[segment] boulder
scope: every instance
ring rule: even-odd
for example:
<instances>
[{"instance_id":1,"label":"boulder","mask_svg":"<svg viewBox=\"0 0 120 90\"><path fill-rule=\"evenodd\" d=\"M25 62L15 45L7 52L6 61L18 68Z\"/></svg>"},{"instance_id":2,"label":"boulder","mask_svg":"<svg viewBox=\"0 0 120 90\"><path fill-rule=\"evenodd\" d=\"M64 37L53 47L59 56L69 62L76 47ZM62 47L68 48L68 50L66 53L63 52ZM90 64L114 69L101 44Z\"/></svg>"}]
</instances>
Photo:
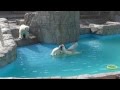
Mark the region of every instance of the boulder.
<instances>
[{"instance_id":1,"label":"boulder","mask_svg":"<svg viewBox=\"0 0 120 90\"><path fill-rule=\"evenodd\" d=\"M107 21L106 24L109 25L120 25L120 22L115 22Z\"/></svg>"},{"instance_id":2,"label":"boulder","mask_svg":"<svg viewBox=\"0 0 120 90\"><path fill-rule=\"evenodd\" d=\"M91 30L92 33L101 34L103 33L103 25L91 24L88 26L92 29Z\"/></svg>"},{"instance_id":3,"label":"boulder","mask_svg":"<svg viewBox=\"0 0 120 90\"><path fill-rule=\"evenodd\" d=\"M91 32L91 30L89 26L85 25L82 25L81 23L80 28L80 35L85 34L90 34Z\"/></svg>"},{"instance_id":4,"label":"boulder","mask_svg":"<svg viewBox=\"0 0 120 90\"><path fill-rule=\"evenodd\" d=\"M1 30L3 34L11 34L11 30L8 28L2 28Z\"/></svg>"},{"instance_id":5,"label":"boulder","mask_svg":"<svg viewBox=\"0 0 120 90\"><path fill-rule=\"evenodd\" d=\"M0 22L8 23L7 22L9 21L5 18L0 18Z\"/></svg>"},{"instance_id":6,"label":"boulder","mask_svg":"<svg viewBox=\"0 0 120 90\"><path fill-rule=\"evenodd\" d=\"M15 47L16 45L16 44L13 39L8 39L10 40L4 40L4 46L7 47Z\"/></svg>"},{"instance_id":7,"label":"boulder","mask_svg":"<svg viewBox=\"0 0 120 90\"><path fill-rule=\"evenodd\" d=\"M0 28L9 28L9 24L8 23L0 22Z\"/></svg>"},{"instance_id":8,"label":"boulder","mask_svg":"<svg viewBox=\"0 0 120 90\"><path fill-rule=\"evenodd\" d=\"M0 67L2 67L14 61L15 60L17 55L15 54L17 54L16 49L16 44L11 33L11 30L9 25L7 21L6 23L4 19L2 21L0 18L0 43L1 41L0 46ZM2 43L2 47L1 45Z\"/></svg>"},{"instance_id":9,"label":"boulder","mask_svg":"<svg viewBox=\"0 0 120 90\"><path fill-rule=\"evenodd\" d=\"M3 34L3 40L6 40L13 39L13 36L10 34Z\"/></svg>"},{"instance_id":10,"label":"boulder","mask_svg":"<svg viewBox=\"0 0 120 90\"><path fill-rule=\"evenodd\" d=\"M17 25L21 25L24 24L24 19L17 19L16 22Z\"/></svg>"},{"instance_id":11,"label":"boulder","mask_svg":"<svg viewBox=\"0 0 120 90\"><path fill-rule=\"evenodd\" d=\"M80 30L80 23L79 19L80 15L79 16L79 11L36 11L38 12L28 13L25 15L25 24L30 26L30 32L37 36L37 37L39 41L39 42L50 43L54 43L59 44L73 42L78 41L80 33L79 28Z\"/></svg>"},{"instance_id":12,"label":"boulder","mask_svg":"<svg viewBox=\"0 0 120 90\"><path fill-rule=\"evenodd\" d=\"M107 35L116 34L120 34L120 23L118 22L106 22L106 23L101 25L95 24L90 24L89 27L91 28L91 32L96 34Z\"/></svg>"},{"instance_id":13,"label":"boulder","mask_svg":"<svg viewBox=\"0 0 120 90\"><path fill-rule=\"evenodd\" d=\"M26 13L24 16L24 24L25 24L29 26L30 25L33 18L37 13L38 12L28 12L30 13Z\"/></svg>"}]
</instances>

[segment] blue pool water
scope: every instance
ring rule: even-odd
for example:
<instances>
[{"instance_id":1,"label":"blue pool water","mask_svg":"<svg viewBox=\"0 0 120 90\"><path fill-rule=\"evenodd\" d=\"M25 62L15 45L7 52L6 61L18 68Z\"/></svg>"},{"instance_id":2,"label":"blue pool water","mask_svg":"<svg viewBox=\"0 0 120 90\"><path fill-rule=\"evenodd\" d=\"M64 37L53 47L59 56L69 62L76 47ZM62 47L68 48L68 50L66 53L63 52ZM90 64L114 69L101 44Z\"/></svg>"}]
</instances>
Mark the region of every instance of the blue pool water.
<instances>
[{"instance_id":1,"label":"blue pool water","mask_svg":"<svg viewBox=\"0 0 120 90\"><path fill-rule=\"evenodd\" d=\"M5 67L0 69L0 77L40 77L59 76L65 76L63 77L70 76L74 76L84 74L93 74L109 72L120 71L120 69L119 68L115 70L109 70L105 67L110 64L114 64L120 67L120 35L101 36L95 35L89 34L91 35L81 35L78 43L79 45L77 49L77 50L81 52L82 53L78 55L64 56L54 57L50 56L50 54L53 48L54 48L58 45L46 44L38 44L22 47L18 48L17 51L18 55L17 56L17 60L14 62ZM72 44L67 44L66 47L68 47Z\"/></svg>"}]
</instances>

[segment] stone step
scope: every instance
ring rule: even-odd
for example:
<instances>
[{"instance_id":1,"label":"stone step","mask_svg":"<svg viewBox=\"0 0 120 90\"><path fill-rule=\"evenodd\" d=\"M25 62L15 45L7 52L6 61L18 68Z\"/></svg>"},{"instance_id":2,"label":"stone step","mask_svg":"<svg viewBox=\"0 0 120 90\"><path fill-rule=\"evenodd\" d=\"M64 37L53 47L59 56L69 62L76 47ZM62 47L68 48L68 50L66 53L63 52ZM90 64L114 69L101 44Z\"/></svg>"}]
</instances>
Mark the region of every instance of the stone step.
<instances>
[{"instance_id":1,"label":"stone step","mask_svg":"<svg viewBox=\"0 0 120 90\"><path fill-rule=\"evenodd\" d=\"M80 15L80 18L85 19L91 19L89 18L95 19L102 18L98 15Z\"/></svg>"},{"instance_id":2,"label":"stone step","mask_svg":"<svg viewBox=\"0 0 120 90\"><path fill-rule=\"evenodd\" d=\"M15 39L15 41L18 47L25 46L38 43L37 37L31 34L30 35L28 39L17 39L19 38Z\"/></svg>"}]
</instances>

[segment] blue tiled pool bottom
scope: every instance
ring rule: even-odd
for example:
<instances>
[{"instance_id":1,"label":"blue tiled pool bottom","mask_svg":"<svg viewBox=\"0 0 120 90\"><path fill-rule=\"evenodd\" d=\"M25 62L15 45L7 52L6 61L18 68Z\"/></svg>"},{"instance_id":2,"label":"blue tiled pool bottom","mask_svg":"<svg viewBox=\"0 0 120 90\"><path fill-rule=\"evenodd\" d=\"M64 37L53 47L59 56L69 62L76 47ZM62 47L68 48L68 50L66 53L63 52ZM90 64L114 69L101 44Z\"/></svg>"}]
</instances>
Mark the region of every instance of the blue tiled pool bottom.
<instances>
[{"instance_id":1,"label":"blue tiled pool bottom","mask_svg":"<svg viewBox=\"0 0 120 90\"><path fill-rule=\"evenodd\" d=\"M66 56L62 56L54 57L50 56L50 54L53 48L57 46L58 45L48 44L38 44L22 47L18 48L17 51L17 60L11 64L5 67L0 69L0 77L26 77L28 78L33 77L31 78L38 77L43 77L64 76L62 77L70 76L74 76L84 74L94 74L110 72L120 71L120 68L119 68L115 70L109 70L105 67L110 64L114 64L120 67L120 35L101 36L95 35L89 34L91 35L81 35L78 43L79 45L77 49L77 50L81 52L81 54L77 55ZM67 47L71 45L72 44L69 44L65 46Z\"/></svg>"}]
</instances>

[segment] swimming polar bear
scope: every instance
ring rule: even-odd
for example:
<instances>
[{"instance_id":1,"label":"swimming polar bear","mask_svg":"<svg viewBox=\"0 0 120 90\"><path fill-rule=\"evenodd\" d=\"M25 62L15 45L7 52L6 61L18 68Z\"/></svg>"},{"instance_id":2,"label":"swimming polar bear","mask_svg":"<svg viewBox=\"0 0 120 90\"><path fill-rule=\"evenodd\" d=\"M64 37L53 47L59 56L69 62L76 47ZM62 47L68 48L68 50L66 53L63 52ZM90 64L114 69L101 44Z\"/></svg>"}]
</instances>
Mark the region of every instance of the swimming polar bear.
<instances>
[{"instance_id":1,"label":"swimming polar bear","mask_svg":"<svg viewBox=\"0 0 120 90\"><path fill-rule=\"evenodd\" d=\"M23 39L23 37L26 38L30 37L29 36L29 26L22 24L19 29L19 39Z\"/></svg>"},{"instance_id":2,"label":"swimming polar bear","mask_svg":"<svg viewBox=\"0 0 120 90\"><path fill-rule=\"evenodd\" d=\"M78 43L76 42L66 50L74 50L78 47Z\"/></svg>"},{"instance_id":3,"label":"swimming polar bear","mask_svg":"<svg viewBox=\"0 0 120 90\"><path fill-rule=\"evenodd\" d=\"M67 49L65 47L62 43L62 45L59 45L59 47L54 48L52 51L51 55L54 56L64 54L70 55L75 54L79 54L81 52L77 52L75 49L77 48L78 44L79 43L75 43Z\"/></svg>"},{"instance_id":4,"label":"swimming polar bear","mask_svg":"<svg viewBox=\"0 0 120 90\"><path fill-rule=\"evenodd\" d=\"M62 50L64 54L72 55L75 54L79 54L81 53L75 50L77 48L78 44L79 43L74 43L74 44L67 49L66 49L64 45L62 43Z\"/></svg>"},{"instance_id":5,"label":"swimming polar bear","mask_svg":"<svg viewBox=\"0 0 120 90\"><path fill-rule=\"evenodd\" d=\"M54 56L62 54L62 50L60 45L59 47L54 48L51 53L52 56Z\"/></svg>"}]
</instances>

